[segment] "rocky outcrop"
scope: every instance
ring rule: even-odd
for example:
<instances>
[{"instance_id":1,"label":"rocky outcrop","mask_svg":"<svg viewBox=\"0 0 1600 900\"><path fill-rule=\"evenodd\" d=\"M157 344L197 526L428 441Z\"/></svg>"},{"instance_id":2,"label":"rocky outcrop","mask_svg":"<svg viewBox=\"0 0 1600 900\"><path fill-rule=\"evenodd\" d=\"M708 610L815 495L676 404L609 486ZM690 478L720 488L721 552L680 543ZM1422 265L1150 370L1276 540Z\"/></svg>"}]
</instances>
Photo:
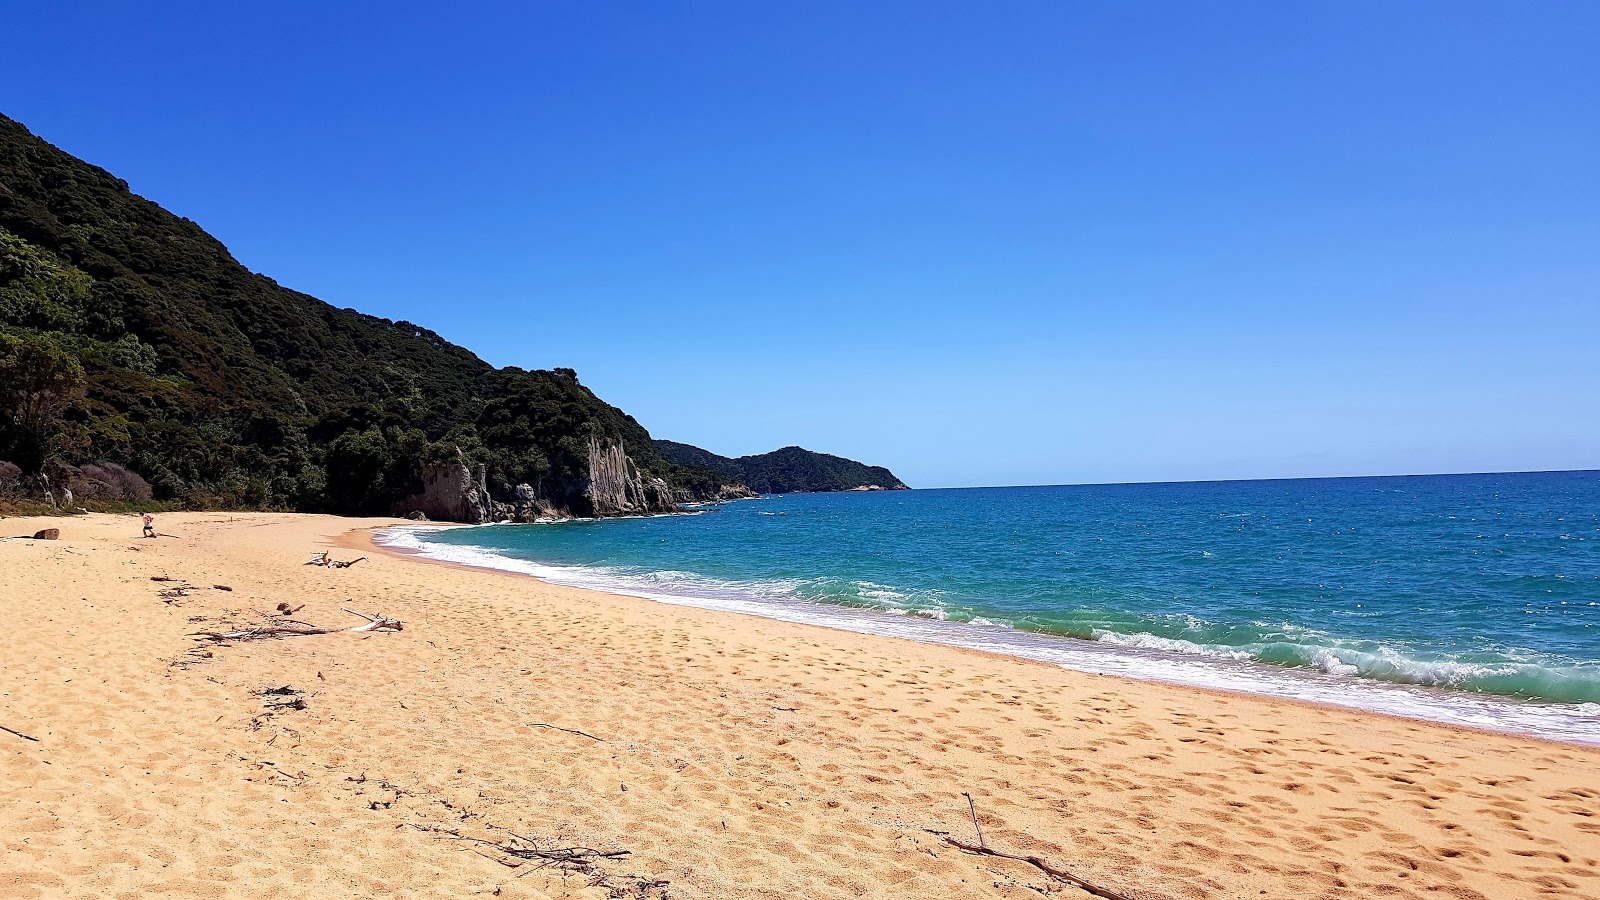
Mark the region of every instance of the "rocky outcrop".
<instances>
[{"instance_id":1,"label":"rocky outcrop","mask_svg":"<svg viewBox=\"0 0 1600 900\"><path fill-rule=\"evenodd\" d=\"M591 436L588 447L589 465L588 483L582 492L590 507L589 514L597 516L627 515L677 511L678 502L671 487L661 478L645 479L620 442L602 444L598 437Z\"/></svg>"},{"instance_id":2,"label":"rocky outcrop","mask_svg":"<svg viewBox=\"0 0 1600 900\"><path fill-rule=\"evenodd\" d=\"M436 461L424 461L420 474L422 490L396 504L395 515L406 516L419 512L431 520L481 524L495 519L496 506L485 484L486 473L482 465L470 466L458 448L452 457Z\"/></svg>"},{"instance_id":3,"label":"rocky outcrop","mask_svg":"<svg viewBox=\"0 0 1600 900\"><path fill-rule=\"evenodd\" d=\"M743 484L737 484L729 485L725 484L720 486L716 493L711 499L718 502L724 501L746 499L753 499L760 498L759 494Z\"/></svg>"},{"instance_id":4,"label":"rocky outcrop","mask_svg":"<svg viewBox=\"0 0 1600 900\"><path fill-rule=\"evenodd\" d=\"M506 520L520 522L531 522L543 519L562 518L568 517L568 513L558 508L547 498L540 496L534 487L524 483L515 486L509 499L495 502L496 520Z\"/></svg>"},{"instance_id":5,"label":"rocky outcrop","mask_svg":"<svg viewBox=\"0 0 1600 900\"><path fill-rule=\"evenodd\" d=\"M647 478L628 455L620 442L604 443L591 436L588 449L588 477L580 485L543 485L565 501L554 500L532 485L518 483L507 496L495 498L487 487L484 466L469 464L459 449L442 460L423 461L420 473L422 489L394 506L397 516L477 524L493 521L529 522L577 515L602 517L679 511L680 504L694 498L680 495L662 478ZM722 486L718 499L756 496L741 485Z\"/></svg>"}]
</instances>

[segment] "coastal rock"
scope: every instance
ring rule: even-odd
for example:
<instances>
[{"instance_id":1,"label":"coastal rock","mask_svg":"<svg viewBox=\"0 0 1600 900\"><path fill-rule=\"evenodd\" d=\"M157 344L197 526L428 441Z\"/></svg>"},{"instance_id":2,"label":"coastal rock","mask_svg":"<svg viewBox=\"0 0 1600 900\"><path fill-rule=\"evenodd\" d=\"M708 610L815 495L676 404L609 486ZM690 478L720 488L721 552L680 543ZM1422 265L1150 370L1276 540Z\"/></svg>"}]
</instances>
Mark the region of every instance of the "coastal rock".
<instances>
[{"instance_id":1,"label":"coastal rock","mask_svg":"<svg viewBox=\"0 0 1600 900\"><path fill-rule=\"evenodd\" d=\"M33 539L38 540L55 540L59 539L59 529L55 528L49 528L38 531L33 535Z\"/></svg>"},{"instance_id":2,"label":"coastal rock","mask_svg":"<svg viewBox=\"0 0 1600 900\"><path fill-rule=\"evenodd\" d=\"M492 520L496 505L485 484L486 474L483 465L470 466L460 450L456 449L453 457L422 463L420 475L423 490L396 504L395 513L406 517L419 512L428 519L479 524Z\"/></svg>"},{"instance_id":3,"label":"coastal rock","mask_svg":"<svg viewBox=\"0 0 1600 900\"><path fill-rule=\"evenodd\" d=\"M491 495L483 465L470 465L458 447L441 459L422 461L419 474L422 490L395 505L395 515L476 524L492 521L530 522L578 515L600 517L677 511L687 499L660 477L647 477L627 454L620 442L605 443L591 436L588 448L588 477L577 484L542 484L538 487L524 483ZM729 496L755 496L742 486L723 486Z\"/></svg>"},{"instance_id":4,"label":"coastal rock","mask_svg":"<svg viewBox=\"0 0 1600 900\"><path fill-rule=\"evenodd\" d=\"M567 517L549 500L541 496L533 486L523 483L515 486L512 491L512 498L507 502L497 504L497 518L520 522L530 522L542 519L561 518Z\"/></svg>"},{"instance_id":5,"label":"coastal rock","mask_svg":"<svg viewBox=\"0 0 1600 900\"><path fill-rule=\"evenodd\" d=\"M655 478L646 481L620 442L602 444L598 437L591 436L588 447L589 476L582 492L589 506L589 514L597 516L625 515L677 511L678 503L671 488L663 479Z\"/></svg>"}]
</instances>

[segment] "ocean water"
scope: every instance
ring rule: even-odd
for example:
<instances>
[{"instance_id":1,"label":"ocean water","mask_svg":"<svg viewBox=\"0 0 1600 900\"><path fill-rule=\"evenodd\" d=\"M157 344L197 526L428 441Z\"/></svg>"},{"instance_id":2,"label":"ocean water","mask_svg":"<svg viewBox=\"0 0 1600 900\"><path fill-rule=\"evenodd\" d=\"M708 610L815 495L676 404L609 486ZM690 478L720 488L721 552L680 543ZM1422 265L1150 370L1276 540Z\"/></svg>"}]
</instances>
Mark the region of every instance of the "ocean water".
<instances>
[{"instance_id":1,"label":"ocean water","mask_svg":"<svg viewBox=\"0 0 1600 900\"><path fill-rule=\"evenodd\" d=\"M1303 699L1600 744L1600 471L1479 475L939 490L775 496L705 508L688 515L447 529L407 528L390 532L384 540L433 558L516 571L553 581L657 599L1020 655L1084 670Z\"/></svg>"}]
</instances>

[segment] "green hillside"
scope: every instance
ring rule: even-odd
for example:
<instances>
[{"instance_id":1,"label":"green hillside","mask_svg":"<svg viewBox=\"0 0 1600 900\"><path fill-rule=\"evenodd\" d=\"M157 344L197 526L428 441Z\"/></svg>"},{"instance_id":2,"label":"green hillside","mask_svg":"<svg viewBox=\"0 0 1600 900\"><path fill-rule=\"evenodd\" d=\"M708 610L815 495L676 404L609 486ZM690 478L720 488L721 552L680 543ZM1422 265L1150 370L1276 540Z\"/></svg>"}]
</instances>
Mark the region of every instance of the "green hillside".
<instances>
[{"instance_id":1,"label":"green hillside","mask_svg":"<svg viewBox=\"0 0 1600 900\"><path fill-rule=\"evenodd\" d=\"M731 458L721 456L691 445L657 439L656 447L664 458L681 466L710 471L729 481L742 483L758 493L779 493L845 491L875 486L884 490L905 489L906 485L888 469L793 446L763 454Z\"/></svg>"},{"instance_id":2,"label":"green hillside","mask_svg":"<svg viewBox=\"0 0 1600 900\"><path fill-rule=\"evenodd\" d=\"M143 494L190 505L385 513L418 487L421 459L453 457L453 444L486 468L489 490L502 496L527 483L556 506L583 513L590 437L621 444L644 474L663 477L684 496L698 497L717 489L718 477L664 460L642 426L583 387L572 370L498 370L425 328L340 309L247 270L199 226L131 192L127 183L48 144L8 117L0 116L0 461L0 491L75 485L78 498L140 500Z\"/></svg>"}]
</instances>

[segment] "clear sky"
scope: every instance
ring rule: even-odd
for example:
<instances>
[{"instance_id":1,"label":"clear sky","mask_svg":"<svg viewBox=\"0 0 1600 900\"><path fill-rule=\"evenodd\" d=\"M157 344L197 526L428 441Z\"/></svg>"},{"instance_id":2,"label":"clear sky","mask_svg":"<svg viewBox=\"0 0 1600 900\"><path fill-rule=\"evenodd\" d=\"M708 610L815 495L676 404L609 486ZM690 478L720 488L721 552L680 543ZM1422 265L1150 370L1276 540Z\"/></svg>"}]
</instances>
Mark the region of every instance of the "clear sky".
<instances>
[{"instance_id":1,"label":"clear sky","mask_svg":"<svg viewBox=\"0 0 1600 900\"><path fill-rule=\"evenodd\" d=\"M1267 2L302 4L6 3L0 110L218 236L246 266L337 305L425 324L497 365L562 366L661 436L737 456L793 443L887 465L915 486L1123 481L1600 467L1600 3Z\"/></svg>"}]
</instances>

